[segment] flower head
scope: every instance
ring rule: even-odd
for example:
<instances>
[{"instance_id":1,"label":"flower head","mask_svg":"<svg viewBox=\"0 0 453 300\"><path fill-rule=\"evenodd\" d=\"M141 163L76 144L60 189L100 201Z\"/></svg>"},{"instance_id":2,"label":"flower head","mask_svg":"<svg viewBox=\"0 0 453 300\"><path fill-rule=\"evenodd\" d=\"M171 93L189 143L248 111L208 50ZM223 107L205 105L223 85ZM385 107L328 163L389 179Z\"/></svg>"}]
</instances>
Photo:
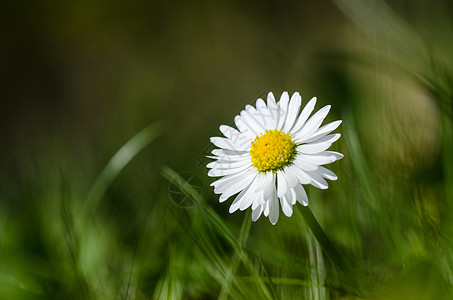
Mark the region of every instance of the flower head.
<instances>
[{"instance_id":1,"label":"flower head","mask_svg":"<svg viewBox=\"0 0 453 300\"><path fill-rule=\"evenodd\" d=\"M220 149L214 149L209 157L215 160L206 166L210 169L208 175L212 177L222 177L211 184L216 194L220 194L220 203L235 195L236 196L230 207L230 214L238 209L243 210L252 207L252 220L256 221L262 214L269 218L272 224L276 224L279 216L279 202L284 214L289 217L293 211L292 207L298 200L303 206L308 206L308 199L303 185L310 184L321 189L328 189L328 184L325 179L336 180L337 176L322 165L331 163L343 157L341 153L326 150L340 137L339 133L331 134L341 123L341 119L320 127L330 108L329 104L311 116L317 99L313 97L301 111L301 96L296 91L290 99L288 93L284 92L277 103L273 94L268 94L266 104L260 97L256 102L256 108L248 104L234 120L237 129L226 125L221 125L220 130L225 137L212 137L211 142Z\"/></svg>"}]
</instances>

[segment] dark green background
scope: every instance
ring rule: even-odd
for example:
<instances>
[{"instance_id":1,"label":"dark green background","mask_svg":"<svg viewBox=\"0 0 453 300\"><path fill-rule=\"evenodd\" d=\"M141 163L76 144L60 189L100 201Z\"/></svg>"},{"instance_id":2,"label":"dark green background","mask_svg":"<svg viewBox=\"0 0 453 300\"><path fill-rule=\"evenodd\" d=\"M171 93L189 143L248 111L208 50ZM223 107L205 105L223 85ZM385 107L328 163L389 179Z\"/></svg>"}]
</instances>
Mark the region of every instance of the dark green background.
<instances>
[{"instance_id":1,"label":"dark green background","mask_svg":"<svg viewBox=\"0 0 453 300\"><path fill-rule=\"evenodd\" d=\"M453 6L451 1L223 1L3 1L0 5L0 100L0 299L227 299L256 298L353 299L360 288L365 299L451 299L453 276L451 205L453 190L453 127L452 123L453 67ZM332 147L346 156L330 167L340 177L325 192L308 187L310 207L335 245L353 263L351 274L342 274L321 250L297 209L292 219L281 215L276 227L263 217L247 230L248 211L228 215L229 202L219 204L205 169L209 137L219 135L218 125L232 123L234 116L271 90L278 97L284 91L301 93L304 105L313 95L318 97L317 109L327 104L333 105L326 122L342 118L341 139ZM97 202L91 201L89 191L112 156L135 134L153 122L160 122L159 137L138 153L114 179ZM217 215L208 218L198 204L189 208L178 206L169 193L169 183L161 174L162 166L168 166L186 178L192 177L206 204ZM221 234L227 230L242 243L247 259Z\"/></svg>"}]
</instances>

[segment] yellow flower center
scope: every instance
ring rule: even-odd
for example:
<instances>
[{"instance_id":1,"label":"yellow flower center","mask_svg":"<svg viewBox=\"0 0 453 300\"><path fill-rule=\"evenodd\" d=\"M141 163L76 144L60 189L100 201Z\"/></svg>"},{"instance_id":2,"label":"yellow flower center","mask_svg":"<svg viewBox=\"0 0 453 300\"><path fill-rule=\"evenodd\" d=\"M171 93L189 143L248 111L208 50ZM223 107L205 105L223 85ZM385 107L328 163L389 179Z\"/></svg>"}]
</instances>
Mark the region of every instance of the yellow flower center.
<instances>
[{"instance_id":1,"label":"yellow flower center","mask_svg":"<svg viewBox=\"0 0 453 300\"><path fill-rule=\"evenodd\" d=\"M297 145L291 139L287 133L274 129L276 130L266 130L265 133L258 136L252 142L249 154L251 155L251 161L260 172L276 171L281 170L286 166L290 165L293 161L296 153L296 149Z\"/></svg>"}]
</instances>

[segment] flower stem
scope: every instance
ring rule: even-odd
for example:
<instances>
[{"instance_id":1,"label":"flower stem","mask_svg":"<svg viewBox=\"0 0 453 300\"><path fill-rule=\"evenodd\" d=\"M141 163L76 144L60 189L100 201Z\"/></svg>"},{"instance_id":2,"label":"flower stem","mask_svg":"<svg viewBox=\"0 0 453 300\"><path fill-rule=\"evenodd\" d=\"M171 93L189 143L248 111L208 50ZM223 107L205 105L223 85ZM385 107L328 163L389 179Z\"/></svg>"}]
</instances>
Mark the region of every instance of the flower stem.
<instances>
[{"instance_id":1,"label":"flower stem","mask_svg":"<svg viewBox=\"0 0 453 300\"><path fill-rule=\"evenodd\" d=\"M345 276L346 280L347 278L354 287L354 293L358 295L362 294L361 289L357 284L358 282L355 278L355 273L350 264L340 253L333 244L313 214L311 210L308 206L301 207L301 212L307 224L315 237L317 241L321 246L327 255Z\"/></svg>"},{"instance_id":2,"label":"flower stem","mask_svg":"<svg viewBox=\"0 0 453 300\"><path fill-rule=\"evenodd\" d=\"M316 239L322 247L331 260L341 269L339 270L345 271L346 267L346 264L343 258L339 253L326 234L308 206L303 206L301 209L302 214L306 222L307 223Z\"/></svg>"}]
</instances>

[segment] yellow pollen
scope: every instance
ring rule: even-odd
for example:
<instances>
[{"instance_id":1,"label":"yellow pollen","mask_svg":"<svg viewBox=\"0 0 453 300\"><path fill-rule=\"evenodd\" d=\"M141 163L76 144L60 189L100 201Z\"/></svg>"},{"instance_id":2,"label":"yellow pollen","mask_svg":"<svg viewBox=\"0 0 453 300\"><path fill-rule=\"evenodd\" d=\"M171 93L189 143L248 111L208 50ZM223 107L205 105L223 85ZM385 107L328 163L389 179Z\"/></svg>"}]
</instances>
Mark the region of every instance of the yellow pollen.
<instances>
[{"instance_id":1,"label":"yellow pollen","mask_svg":"<svg viewBox=\"0 0 453 300\"><path fill-rule=\"evenodd\" d=\"M249 154L251 155L251 161L260 172L276 171L281 170L286 166L290 165L293 161L296 153L296 143L293 142L287 133L274 129L276 130L266 130L265 133L258 136L252 142Z\"/></svg>"}]
</instances>

